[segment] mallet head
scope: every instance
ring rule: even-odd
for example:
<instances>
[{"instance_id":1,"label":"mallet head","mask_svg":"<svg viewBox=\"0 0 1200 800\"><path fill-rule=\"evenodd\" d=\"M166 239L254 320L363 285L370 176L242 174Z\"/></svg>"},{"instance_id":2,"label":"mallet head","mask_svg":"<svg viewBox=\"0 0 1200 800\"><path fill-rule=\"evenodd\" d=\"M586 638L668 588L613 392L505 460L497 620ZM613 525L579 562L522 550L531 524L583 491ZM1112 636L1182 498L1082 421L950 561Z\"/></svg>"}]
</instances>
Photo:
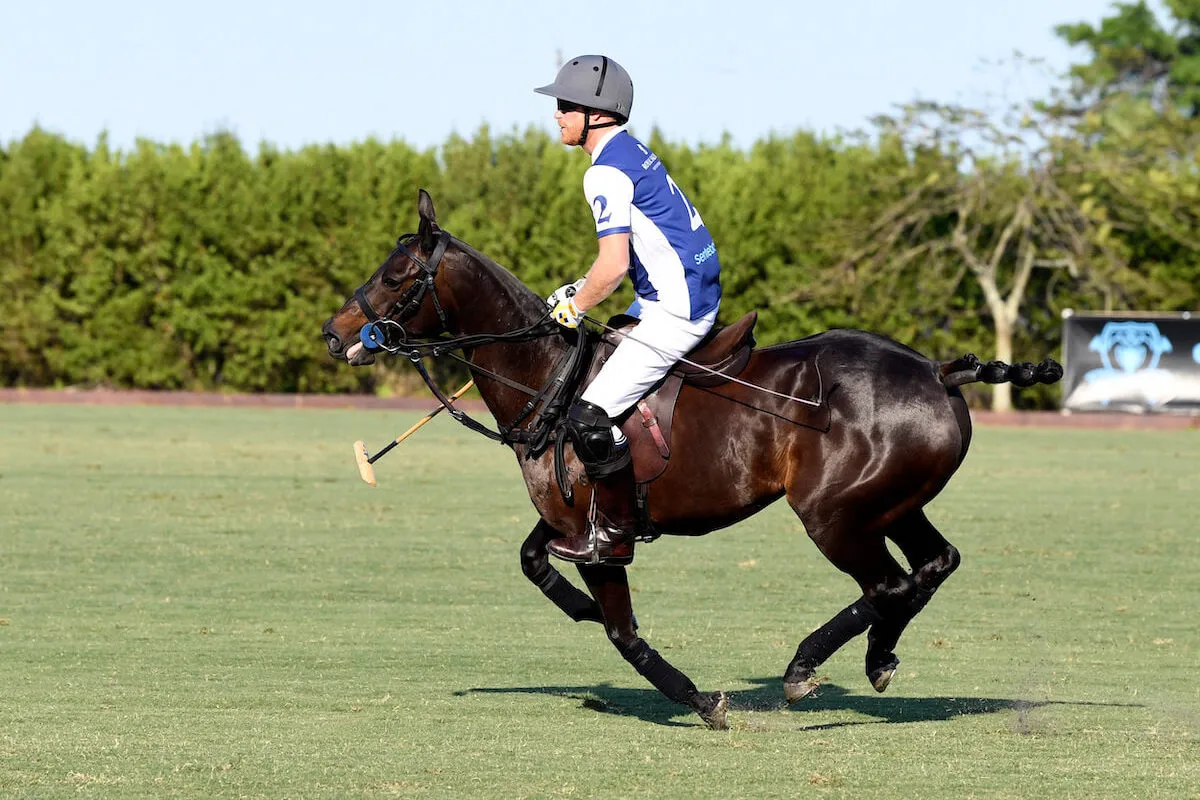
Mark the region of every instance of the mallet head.
<instances>
[{"instance_id":1,"label":"mallet head","mask_svg":"<svg viewBox=\"0 0 1200 800\"><path fill-rule=\"evenodd\" d=\"M355 458L361 479L368 484L372 486L377 486L373 466L369 460L369 455L364 441L360 440L354 443L354 450Z\"/></svg>"}]
</instances>

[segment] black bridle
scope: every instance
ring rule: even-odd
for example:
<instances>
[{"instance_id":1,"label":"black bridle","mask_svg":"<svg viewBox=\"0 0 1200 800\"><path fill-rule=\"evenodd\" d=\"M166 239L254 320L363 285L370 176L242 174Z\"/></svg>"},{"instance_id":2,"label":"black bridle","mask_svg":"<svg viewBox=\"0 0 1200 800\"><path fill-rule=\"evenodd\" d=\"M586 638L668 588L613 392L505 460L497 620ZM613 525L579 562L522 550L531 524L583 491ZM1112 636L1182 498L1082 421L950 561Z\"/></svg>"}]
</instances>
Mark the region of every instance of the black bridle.
<instances>
[{"instance_id":1,"label":"black bridle","mask_svg":"<svg viewBox=\"0 0 1200 800\"><path fill-rule=\"evenodd\" d=\"M443 329L447 327L447 319L436 292L435 281L438 268L452 238L448 232L441 231L436 245L427 263L408 248L407 243L416 238L417 234L408 234L399 238L394 249L385 260L385 265L400 253L406 255L412 263L419 267L421 273L396 301L385 314L378 313L367 298L364 284L355 290L354 297L363 313L371 323L386 322L398 327L402 342L407 338L402 324L417 313L426 294L430 294Z\"/></svg>"},{"instance_id":2,"label":"black bridle","mask_svg":"<svg viewBox=\"0 0 1200 800\"><path fill-rule=\"evenodd\" d=\"M408 357L428 387L453 418L467 427L503 444L528 444L527 458L539 456L553 440L571 394L586 364L587 336L583 326L577 327L574 345L542 389L536 390L479 366L453 352L498 342L525 342L563 332L550 318L551 308L530 326L498 334L475 334L422 341L410 340L403 324L418 313L426 295L430 297L444 332L449 327L435 284L438 269L453 237L445 231L439 231L438 241L426 263L407 246L418 234L408 234L399 238L396 247L384 262L385 267L398 253L403 253L419 268L420 273L385 313L379 314L366 296L367 283L357 288L353 296L368 321L362 343L371 342L371 349ZM448 356L465 364L469 368L532 397L509 425L498 425L499 431L493 431L457 409L429 374L423 363L425 357ZM541 409L527 429L518 428L540 405ZM560 489L565 480L559 475Z\"/></svg>"}]
</instances>

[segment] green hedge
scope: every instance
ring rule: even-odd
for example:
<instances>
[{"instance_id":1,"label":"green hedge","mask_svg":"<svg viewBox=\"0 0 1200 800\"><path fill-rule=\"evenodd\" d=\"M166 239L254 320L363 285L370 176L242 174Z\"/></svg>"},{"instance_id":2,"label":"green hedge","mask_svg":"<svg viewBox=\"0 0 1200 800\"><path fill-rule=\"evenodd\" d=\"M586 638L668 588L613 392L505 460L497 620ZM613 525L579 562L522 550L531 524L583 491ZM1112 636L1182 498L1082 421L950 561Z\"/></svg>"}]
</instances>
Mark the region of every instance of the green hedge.
<instances>
[{"instance_id":1,"label":"green hedge","mask_svg":"<svg viewBox=\"0 0 1200 800\"><path fill-rule=\"evenodd\" d=\"M430 189L444 227L504 264L540 293L583 274L595 254L594 231L581 186L588 159L534 130L497 136L485 128L469 139L454 136L436 150L375 141L282 152L265 145L252 155L230 134L216 134L188 147L141 142L129 152L113 151L103 138L91 149L38 129L0 149L0 384L8 386L97 386L254 392L368 392L400 381L394 368L351 371L327 358L319 327L388 252L398 234L415 229L417 188ZM899 144L797 135L769 137L743 152L727 143L697 147L674 144L651 131L649 141L696 204L719 245L724 272L726 319L753 308L761 310L759 341L771 343L836 327L864 327L888 334L933 356L950 357L971 350L986 358L992 349L990 327L978 289L968 281L934 281L916 265L876 275L845 264L871 222L922 179ZM1045 275L1031 288L1016 351L1033 360L1057 352L1061 306L1088 307L1091 301ZM630 298L626 287L609 305L615 312ZM1150 249L1147 231L1136 231L1140 247Z\"/></svg>"}]
</instances>

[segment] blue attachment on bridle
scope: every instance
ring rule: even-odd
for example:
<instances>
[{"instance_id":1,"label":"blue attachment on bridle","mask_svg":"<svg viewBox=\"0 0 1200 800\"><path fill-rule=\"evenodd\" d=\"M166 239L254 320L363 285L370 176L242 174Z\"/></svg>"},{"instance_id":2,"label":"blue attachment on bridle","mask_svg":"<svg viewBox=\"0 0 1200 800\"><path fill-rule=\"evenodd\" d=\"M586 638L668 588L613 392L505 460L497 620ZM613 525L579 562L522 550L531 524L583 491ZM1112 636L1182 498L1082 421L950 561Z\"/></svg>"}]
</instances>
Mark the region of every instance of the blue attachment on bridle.
<instances>
[{"instance_id":1,"label":"blue attachment on bridle","mask_svg":"<svg viewBox=\"0 0 1200 800\"><path fill-rule=\"evenodd\" d=\"M364 348L369 352L375 353L383 351L397 343L389 343L387 332L388 327L401 327L390 320L376 320L366 324L360 329L359 338Z\"/></svg>"}]
</instances>

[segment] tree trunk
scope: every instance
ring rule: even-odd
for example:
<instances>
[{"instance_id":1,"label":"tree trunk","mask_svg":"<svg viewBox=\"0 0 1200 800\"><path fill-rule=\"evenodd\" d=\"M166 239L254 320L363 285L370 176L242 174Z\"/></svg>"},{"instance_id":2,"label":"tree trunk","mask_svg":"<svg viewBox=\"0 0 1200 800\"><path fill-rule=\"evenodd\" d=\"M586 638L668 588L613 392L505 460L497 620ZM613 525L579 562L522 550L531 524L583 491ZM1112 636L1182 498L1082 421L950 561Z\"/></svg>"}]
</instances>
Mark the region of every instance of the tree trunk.
<instances>
[{"instance_id":1,"label":"tree trunk","mask_svg":"<svg viewBox=\"0 0 1200 800\"><path fill-rule=\"evenodd\" d=\"M1006 313L1002 312L995 315L996 359L1011 365L1013 356L1013 324ZM992 407L992 411L1007 413L1013 411L1012 400L1012 385L1006 382L994 385Z\"/></svg>"}]
</instances>

